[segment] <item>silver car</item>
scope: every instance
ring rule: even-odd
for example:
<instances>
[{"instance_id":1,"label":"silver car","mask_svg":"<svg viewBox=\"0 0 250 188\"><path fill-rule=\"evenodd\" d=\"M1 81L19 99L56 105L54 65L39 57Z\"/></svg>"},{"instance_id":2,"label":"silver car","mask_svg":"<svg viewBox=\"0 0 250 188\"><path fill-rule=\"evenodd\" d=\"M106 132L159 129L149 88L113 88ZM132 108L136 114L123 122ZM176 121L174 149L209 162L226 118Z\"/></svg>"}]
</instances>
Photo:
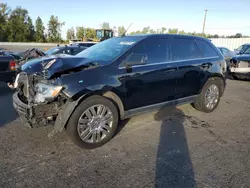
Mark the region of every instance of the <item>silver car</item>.
<instances>
[{"instance_id":1,"label":"silver car","mask_svg":"<svg viewBox=\"0 0 250 188\"><path fill-rule=\"evenodd\" d=\"M235 54L236 56L236 53L232 51L225 47L217 47L223 55L228 65L229 65L231 57L232 58Z\"/></svg>"}]
</instances>

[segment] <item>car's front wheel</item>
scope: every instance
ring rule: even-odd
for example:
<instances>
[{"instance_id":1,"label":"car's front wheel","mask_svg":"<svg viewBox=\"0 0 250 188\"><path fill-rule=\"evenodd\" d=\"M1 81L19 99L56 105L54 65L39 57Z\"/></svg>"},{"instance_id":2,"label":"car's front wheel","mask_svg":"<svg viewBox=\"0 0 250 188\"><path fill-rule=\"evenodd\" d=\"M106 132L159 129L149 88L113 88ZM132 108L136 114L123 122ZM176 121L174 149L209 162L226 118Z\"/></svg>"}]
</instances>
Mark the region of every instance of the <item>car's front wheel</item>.
<instances>
[{"instance_id":1,"label":"car's front wheel","mask_svg":"<svg viewBox=\"0 0 250 188\"><path fill-rule=\"evenodd\" d=\"M101 96L91 96L82 102L75 110L69 120L67 124L66 130L70 138L74 143L83 148L87 149L91 149L99 147L109 141L113 136L116 131L119 118L117 109L113 102L106 98Z\"/></svg>"}]
</instances>

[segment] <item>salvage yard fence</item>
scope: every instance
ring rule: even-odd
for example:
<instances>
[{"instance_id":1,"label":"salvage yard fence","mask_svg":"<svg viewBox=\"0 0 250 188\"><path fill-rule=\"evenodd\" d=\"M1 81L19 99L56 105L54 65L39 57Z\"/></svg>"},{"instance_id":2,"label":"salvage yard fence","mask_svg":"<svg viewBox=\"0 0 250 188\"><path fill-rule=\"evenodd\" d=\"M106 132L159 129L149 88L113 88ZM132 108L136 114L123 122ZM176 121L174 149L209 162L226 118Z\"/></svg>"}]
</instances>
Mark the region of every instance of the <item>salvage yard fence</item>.
<instances>
[{"instance_id":1,"label":"salvage yard fence","mask_svg":"<svg viewBox=\"0 0 250 188\"><path fill-rule=\"evenodd\" d=\"M250 43L250 38L212 38L210 39L213 44L218 47L225 47L231 50L233 50L237 48L241 45L243 44Z\"/></svg>"}]
</instances>

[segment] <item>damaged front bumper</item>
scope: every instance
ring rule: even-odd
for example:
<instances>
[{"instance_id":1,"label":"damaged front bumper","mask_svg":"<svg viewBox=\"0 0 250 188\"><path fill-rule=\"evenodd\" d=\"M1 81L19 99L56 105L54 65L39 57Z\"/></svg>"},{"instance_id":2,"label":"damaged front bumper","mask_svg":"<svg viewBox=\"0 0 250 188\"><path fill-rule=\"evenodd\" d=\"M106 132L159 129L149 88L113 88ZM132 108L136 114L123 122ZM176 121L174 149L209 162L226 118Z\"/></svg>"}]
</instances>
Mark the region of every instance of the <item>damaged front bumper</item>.
<instances>
[{"instance_id":1,"label":"damaged front bumper","mask_svg":"<svg viewBox=\"0 0 250 188\"><path fill-rule=\"evenodd\" d=\"M37 105L31 104L29 105L27 104L23 101L22 100L19 95L17 91L13 96L13 104L14 108L15 108L24 124L31 128L35 127L46 126L51 122L53 122L59 111L58 105L55 103L45 104Z\"/></svg>"},{"instance_id":2,"label":"damaged front bumper","mask_svg":"<svg viewBox=\"0 0 250 188\"><path fill-rule=\"evenodd\" d=\"M19 115L21 120L22 120L23 124L31 128L32 128L51 125L54 126L54 130L48 135L51 136L58 132L62 132L70 117L76 107L79 103L81 99L81 97L79 100L75 101L71 101L69 100L65 102L66 103L60 106L57 101L47 104L41 104L37 105L35 104L31 105L27 105L19 96L18 92L16 92L13 96L13 105Z\"/></svg>"}]
</instances>

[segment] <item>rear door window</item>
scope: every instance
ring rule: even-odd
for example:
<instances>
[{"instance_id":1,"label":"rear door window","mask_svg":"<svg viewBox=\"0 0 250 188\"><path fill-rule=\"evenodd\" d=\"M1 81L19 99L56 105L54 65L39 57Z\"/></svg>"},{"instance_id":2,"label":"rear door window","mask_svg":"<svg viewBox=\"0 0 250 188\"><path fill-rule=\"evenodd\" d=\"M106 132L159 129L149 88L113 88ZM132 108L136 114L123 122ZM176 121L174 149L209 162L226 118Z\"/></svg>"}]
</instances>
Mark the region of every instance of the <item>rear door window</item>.
<instances>
[{"instance_id":1,"label":"rear door window","mask_svg":"<svg viewBox=\"0 0 250 188\"><path fill-rule=\"evenodd\" d=\"M150 64L169 61L168 60L168 54L167 56L168 48L167 43L168 39L147 39L143 41L135 46L132 50L133 53L143 54L147 55L148 60L147 63Z\"/></svg>"},{"instance_id":2,"label":"rear door window","mask_svg":"<svg viewBox=\"0 0 250 188\"><path fill-rule=\"evenodd\" d=\"M203 56L203 55L201 51L197 45L194 39L184 38L175 38L171 41L171 45L172 59L173 61L184 60L194 59L198 58L202 58Z\"/></svg>"},{"instance_id":3,"label":"rear door window","mask_svg":"<svg viewBox=\"0 0 250 188\"><path fill-rule=\"evenodd\" d=\"M204 55L204 57L213 57L218 56L217 52L214 50L212 46L208 44L209 43L203 40L197 39L196 40L197 42ZM223 49L222 50L223 52Z\"/></svg>"}]
</instances>

